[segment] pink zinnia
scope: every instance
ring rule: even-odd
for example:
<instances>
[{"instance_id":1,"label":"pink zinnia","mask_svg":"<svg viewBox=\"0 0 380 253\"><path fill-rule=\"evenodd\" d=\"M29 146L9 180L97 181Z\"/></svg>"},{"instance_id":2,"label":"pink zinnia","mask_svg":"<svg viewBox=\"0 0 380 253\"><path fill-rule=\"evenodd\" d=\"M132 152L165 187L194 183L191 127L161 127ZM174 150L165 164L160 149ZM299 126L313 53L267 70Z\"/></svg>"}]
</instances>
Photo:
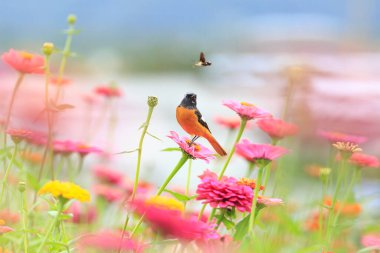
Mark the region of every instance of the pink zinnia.
<instances>
[{"instance_id":1,"label":"pink zinnia","mask_svg":"<svg viewBox=\"0 0 380 253\"><path fill-rule=\"evenodd\" d=\"M44 67L45 63L44 58L43 56L34 54L24 51L19 51L12 49L11 49L7 52L3 53L1 57L3 61L14 69L22 73L29 74L43 74L44 72Z\"/></svg>"},{"instance_id":2,"label":"pink zinnia","mask_svg":"<svg viewBox=\"0 0 380 253\"><path fill-rule=\"evenodd\" d=\"M95 93L96 93L103 96L108 98L119 97L121 96L121 90L120 92L119 88L111 86L98 86L97 88L96 86Z\"/></svg>"},{"instance_id":3,"label":"pink zinnia","mask_svg":"<svg viewBox=\"0 0 380 253\"><path fill-rule=\"evenodd\" d=\"M3 233L7 233L13 231L14 231L14 229L10 227L6 226L1 226L0 224L0 235L5 234Z\"/></svg>"},{"instance_id":4,"label":"pink zinnia","mask_svg":"<svg viewBox=\"0 0 380 253\"><path fill-rule=\"evenodd\" d=\"M294 135L298 132L298 128L296 125L289 123L284 122L283 120L279 119L267 118L269 119L262 119L257 122L257 124L261 130L262 130L268 134L272 139L277 140L281 139L285 137Z\"/></svg>"},{"instance_id":5,"label":"pink zinnia","mask_svg":"<svg viewBox=\"0 0 380 253\"><path fill-rule=\"evenodd\" d=\"M287 153L288 151L284 148L279 146L275 146L267 144L254 144L249 141L245 139L240 142L240 143L236 144L236 153L240 155L250 162L254 162L258 160L265 160L270 161L274 160Z\"/></svg>"},{"instance_id":6,"label":"pink zinnia","mask_svg":"<svg viewBox=\"0 0 380 253\"><path fill-rule=\"evenodd\" d=\"M94 194L103 198L107 201L110 202L116 202L121 200L125 198L127 192L120 188L108 185L102 184L97 184L92 187L92 189Z\"/></svg>"},{"instance_id":7,"label":"pink zinnia","mask_svg":"<svg viewBox=\"0 0 380 253\"><path fill-rule=\"evenodd\" d=\"M120 184L123 179L123 175L121 172L102 165L97 165L99 166L95 166L93 169L95 175L100 181L112 184Z\"/></svg>"},{"instance_id":8,"label":"pink zinnia","mask_svg":"<svg viewBox=\"0 0 380 253\"><path fill-rule=\"evenodd\" d=\"M64 212L66 213L70 213L72 214L72 218L70 221L77 224L90 224L96 220L97 215L97 211L95 206L87 205L79 202L75 202L70 205L70 207Z\"/></svg>"},{"instance_id":9,"label":"pink zinnia","mask_svg":"<svg viewBox=\"0 0 380 253\"><path fill-rule=\"evenodd\" d=\"M379 247L380 250L380 234L368 234L363 236L362 235L361 242L364 247Z\"/></svg>"},{"instance_id":10,"label":"pink zinnia","mask_svg":"<svg viewBox=\"0 0 380 253\"><path fill-rule=\"evenodd\" d=\"M127 251L138 252L143 252L145 246L142 244L137 242L130 238L127 232L125 236L121 241L121 232L105 231L101 231L103 232L99 232L82 236L80 238L77 243L80 252L88 252L89 247L91 249L100 250L103 252L116 252L120 247L123 252Z\"/></svg>"},{"instance_id":11,"label":"pink zinnia","mask_svg":"<svg viewBox=\"0 0 380 253\"><path fill-rule=\"evenodd\" d=\"M70 140L62 141L57 140L53 142L53 146L54 150L56 153L65 154L77 153L82 156L89 155L87 154L94 153L102 153L102 150L96 147L90 146L88 146L82 143L78 142L68 141Z\"/></svg>"},{"instance_id":12,"label":"pink zinnia","mask_svg":"<svg viewBox=\"0 0 380 253\"><path fill-rule=\"evenodd\" d=\"M257 203L261 205L268 206L272 206L281 205L283 204L283 200L278 198L271 198L262 196L258 196L258 198Z\"/></svg>"},{"instance_id":13,"label":"pink zinnia","mask_svg":"<svg viewBox=\"0 0 380 253\"><path fill-rule=\"evenodd\" d=\"M192 159L200 159L206 161L208 164L210 160L215 159L215 156L213 152L202 145L194 142L190 147L189 144L192 141L187 137L179 137L179 136L176 132L172 131L170 131L170 135L166 136L168 137L175 141L183 151L184 152L188 154Z\"/></svg>"},{"instance_id":14,"label":"pink zinnia","mask_svg":"<svg viewBox=\"0 0 380 253\"><path fill-rule=\"evenodd\" d=\"M224 100L222 104L228 107L234 111L241 117L248 119L248 120L258 118L265 118L272 117L271 114L259 108L252 104L245 102L240 102L232 100Z\"/></svg>"},{"instance_id":15,"label":"pink zinnia","mask_svg":"<svg viewBox=\"0 0 380 253\"><path fill-rule=\"evenodd\" d=\"M250 212L253 196L253 192L252 188L246 185L240 184L238 180L232 177L227 177L225 176L219 181L217 175L213 172L206 170L200 177L202 181L198 186L196 191L197 195L197 200L203 200L202 204L210 204L211 207L216 208L227 208L231 209L234 207L241 212Z\"/></svg>"},{"instance_id":16,"label":"pink zinnia","mask_svg":"<svg viewBox=\"0 0 380 253\"><path fill-rule=\"evenodd\" d=\"M33 132L29 130L21 129L9 129L8 131L7 129L7 134L9 134L14 142L17 143L21 142L21 141L29 139L33 136Z\"/></svg>"},{"instance_id":17,"label":"pink zinnia","mask_svg":"<svg viewBox=\"0 0 380 253\"><path fill-rule=\"evenodd\" d=\"M327 131L319 130L318 133L318 135L326 139L332 143L341 142L347 142L357 144L363 143L367 141L367 138L363 136L351 135L339 132Z\"/></svg>"},{"instance_id":18,"label":"pink zinnia","mask_svg":"<svg viewBox=\"0 0 380 253\"><path fill-rule=\"evenodd\" d=\"M215 118L215 122L221 125L230 129L235 129L239 128L239 127L241 123L241 119L238 117L224 117L220 116ZM248 123L247 126L248 128Z\"/></svg>"},{"instance_id":19,"label":"pink zinnia","mask_svg":"<svg viewBox=\"0 0 380 253\"><path fill-rule=\"evenodd\" d=\"M374 156L356 152L352 154L349 160L349 162L360 167L367 167L374 168L378 168L380 165L378 158Z\"/></svg>"},{"instance_id":20,"label":"pink zinnia","mask_svg":"<svg viewBox=\"0 0 380 253\"><path fill-rule=\"evenodd\" d=\"M191 241L195 240L199 241L219 238L218 233L214 229L214 225L199 221L196 217L192 216L188 217L183 215L180 211L161 208L155 205L148 205L145 201L137 200L132 203L132 207L136 210L135 211L141 215L144 215L144 219L150 224L153 229L159 232L164 236L177 238L184 241Z\"/></svg>"}]
</instances>

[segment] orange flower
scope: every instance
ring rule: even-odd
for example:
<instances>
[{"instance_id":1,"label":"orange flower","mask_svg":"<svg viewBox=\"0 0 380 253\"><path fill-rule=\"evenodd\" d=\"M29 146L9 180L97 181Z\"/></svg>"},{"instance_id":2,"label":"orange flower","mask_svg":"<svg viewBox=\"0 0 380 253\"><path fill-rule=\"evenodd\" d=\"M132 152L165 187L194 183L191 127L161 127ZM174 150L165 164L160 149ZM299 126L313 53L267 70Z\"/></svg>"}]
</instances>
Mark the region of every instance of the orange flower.
<instances>
[{"instance_id":1,"label":"orange flower","mask_svg":"<svg viewBox=\"0 0 380 253\"><path fill-rule=\"evenodd\" d=\"M358 203L342 203L338 201L337 201L334 208L334 212L338 212L340 209L343 216L350 216L350 217L354 216L358 216L361 212L362 209L360 204ZM332 203L332 201L331 197L327 197L324 201L324 205L331 207Z\"/></svg>"},{"instance_id":2,"label":"orange flower","mask_svg":"<svg viewBox=\"0 0 380 253\"><path fill-rule=\"evenodd\" d=\"M40 164L42 162L43 158L41 154L36 152L22 152L20 155L21 157L30 162L34 164Z\"/></svg>"},{"instance_id":3,"label":"orange flower","mask_svg":"<svg viewBox=\"0 0 380 253\"><path fill-rule=\"evenodd\" d=\"M14 69L22 73L29 74L43 74L44 72L44 65L45 65L43 56L34 54L24 51L19 51L11 49L7 52L3 53L1 57L3 61Z\"/></svg>"}]
</instances>

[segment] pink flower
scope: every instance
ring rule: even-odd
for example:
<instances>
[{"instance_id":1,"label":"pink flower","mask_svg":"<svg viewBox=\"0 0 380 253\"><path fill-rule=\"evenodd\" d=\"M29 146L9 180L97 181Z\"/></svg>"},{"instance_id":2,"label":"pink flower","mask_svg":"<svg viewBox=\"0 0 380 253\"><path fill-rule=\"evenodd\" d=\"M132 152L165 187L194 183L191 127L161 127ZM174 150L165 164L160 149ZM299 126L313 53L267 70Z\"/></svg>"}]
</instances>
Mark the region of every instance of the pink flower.
<instances>
[{"instance_id":1,"label":"pink flower","mask_svg":"<svg viewBox=\"0 0 380 253\"><path fill-rule=\"evenodd\" d=\"M10 129L6 131L11 137L14 142L17 143L22 142L20 141L26 140L32 137L33 133L32 131L23 129Z\"/></svg>"},{"instance_id":2,"label":"pink flower","mask_svg":"<svg viewBox=\"0 0 380 253\"><path fill-rule=\"evenodd\" d=\"M96 94L101 95L107 98L120 97L121 95L121 90L120 92L119 88L111 86L98 86L97 88L96 86L95 92Z\"/></svg>"},{"instance_id":3,"label":"pink flower","mask_svg":"<svg viewBox=\"0 0 380 253\"><path fill-rule=\"evenodd\" d=\"M211 207L216 208L226 208L231 209L234 207L241 212L250 212L251 208L252 200L253 196L253 192L252 188L246 185L240 184L238 180L232 177L224 177L219 181L217 175L213 172L206 170L200 177L202 182L198 186L196 191L197 195L197 200L203 200L202 204L210 204Z\"/></svg>"},{"instance_id":4,"label":"pink flower","mask_svg":"<svg viewBox=\"0 0 380 253\"><path fill-rule=\"evenodd\" d=\"M245 102L240 102L232 100L224 100L222 104L228 107L234 111L241 117L248 119L248 120L258 118L265 118L272 117L271 114L259 108L252 104Z\"/></svg>"},{"instance_id":5,"label":"pink flower","mask_svg":"<svg viewBox=\"0 0 380 253\"><path fill-rule=\"evenodd\" d=\"M67 78L63 78L63 76L60 80L59 77L51 77L49 81L50 81L50 83L55 85L58 86L65 86L71 83L71 80Z\"/></svg>"},{"instance_id":6,"label":"pink flower","mask_svg":"<svg viewBox=\"0 0 380 253\"><path fill-rule=\"evenodd\" d=\"M367 141L367 138L363 136L351 135L339 132L336 132L319 130L318 133L318 135L326 139L332 143L341 142L347 142L357 144L363 143Z\"/></svg>"},{"instance_id":7,"label":"pink flower","mask_svg":"<svg viewBox=\"0 0 380 253\"><path fill-rule=\"evenodd\" d=\"M361 241L362 245L365 247L379 247L380 249L380 234L369 234L362 236Z\"/></svg>"},{"instance_id":8,"label":"pink flower","mask_svg":"<svg viewBox=\"0 0 380 253\"><path fill-rule=\"evenodd\" d=\"M123 179L123 175L120 171L114 170L108 167L106 167L102 165L98 165L97 167L96 165L93 169L95 175L100 181L112 184L120 184Z\"/></svg>"},{"instance_id":9,"label":"pink flower","mask_svg":"<svg viewBox=\"0 0 380 253\"><path fill-rule=\"evenodd\" d=\"M214 225L210 224L200 221L194 216L188 217L183 215L180 211L161 208L155 205L150 205L145 202L146 201L136 200L131 205L138 214L144 215L144 219L149 223L154 230L159 232L163 235L167 237L172 237L177 238L184 241L191 241L195 240L200 241L205 240L216 239L220 237L214 229Z\"/></svg>"},{"instance_id":10,"label":"pink flower","mask_svg":"<svg viewBox=\"0 0 380 253\"><path fill-rule=\"evenodd\" d=\"M294 135L298 132L298 128L296 125L289 123L284 122L283 120L279 119L267 118L269 119L262 119L257 122L257 124L261 130L262 130L268 134L271 138L277 140L281 139L285 137Z\"/></svg>"},{"instance_id":11,"label":"pink flower","mask_svg":"<svg viewBox=\"0 0 380 253\"><path fill-rule=\"evenodd\" d=\"M265 206L272 206L281 205L283 204L283 200L278 198L271 198L262 196L258 196L258 198L257 203Z\"/></svg>"},{"instance_id":12,"label":"pink flower","mask_svg":"<svg viewBox=\"0 0 380 253\"><path fill-rule=\"evenodd\" d=\"M236 153L240 155L250 162L254 162L257 160L261 159L270 161L274 160L287 153L288 151L284 148L279 146L275 146L267 144L254 144L250 142L246 139L245 139L240 142L241 143L236 144Z\"/></svg>"},{"instance_id":13,"label":"pink flower","mask_svg":"<svg viewBox=\"0 0 380 253\"><path fill-rule=\"evenodd\" d=\"M73 216L71 220L71 222L78 224L90 224L96 220L97 215L97 211L95 206L92 206L84 204L80 202L75 202L64 212L67 213L71 213Z\"/></svg>"},{"instance_id":14,"label":"pink flower","mask_svg":"<svg viewBox=\"0 0 380 253\"><path fill-rule=\"evenodd\" d=\"M0 211L0 220L2 220L7 224L13 224L18 223L20 219L20 215L16 212L11 212L10 210L4 209Z\"/></svg>"},{"instance_id":15,"label":"pink flower","mask_svg":"<svg viewBox=\"0 0 380 253\"><path fill-rule=\"evenodd\" d=\"M239 252L240 244L240 242L234 241L232 237L228 235L225 235L221 237L220 238L207 241L197 242L197 246L201 248L202 252L209 253L224 253Z\"/></svg>"},{"instance_id":16,"label":"pink flower","mask_svg":"<svg viewBox=\"0 0 380 253\"><path fill-rule=\"evenodd\" d=\"M189 144L191 141L189 138L185 137L179 137L179 136L176 132L172 131L170 131L170 135L166 136L168 137L175 141L183 151L184 152L188 154L192 159L200 159L206 161L208 164L210 160L215 159L214 153L213 152L202 145L197 143L193 143L190 147Z\"/></svg>"},{"instance_id":17,"label":"pink flower","mask_svg":"<svg viewBox=\"0 0 380 253\"><path fill-rule=\"evenodd\" d=\"M126 193L123 189L116 187L112 186L103 184L95 184L92 189L95 195L102 197L107 201L110 202L116 202L121 200L126 197Z\"/></svg>"},{"instance_id":18,"label":"pink flower","mask_svg":"<svg viewBox=\"0 0 380 253\"><path fill-rule=\"evenodd\" d=\"M65 141L59 141L57 140L53 142L53 147L55 152L61 154L65 154L67 155L73 153L77 153L82 156L89 155L87 154L94 153L102 153L102 150L96 147L90 146L88 146L84 144L79 142L75 142L67 140Z\"/></svg>"},{"instance_id":19,"label":"pink flower","mask_svg":"<svg viewBox=\"0 0 380 253\"><path fill-rule=\"evenodd\" d=\"M215 118L215 122L221 125L230 129L235 129L239 128L241 121L242 120L238 117L224 117L220 116ZM247 126L248 128L248 123Z\"/></svg>"},{"instance_id":20,"label":"pink flower","mask_svg":"<svg viewBox=\"0 0 380 253\"><path fill-rule=\"evenodd\" d=\"M29 74L43 74L44 72L44 66L45 64L44 57L40 55L32 54L28 52L24 51L19 51L11 49L7 52L3 53L1 57L3 61L14 69L22 73Z\"/></svg>"},{"instance_id":21,"label":"pink flower","mask_svg":"<svg viewBox=\"0 0 380 253\"><path fill-rule=\"evenodd\" d=\"M0 235L5 234L3 233L7 233L13 231L14 231L14 229L10 227L6 226L1 226L0 224Z\"/></svg>"},{"instance_id":22,"label":"pink flower","mask_svg":"<svg viewBox=\"0 0 380 253\"><path fill-rule=\"evenodd\" d=\"M130 239L128 234L126 234L122 241L120 236L122 236L121 232L106 231L96 232L98 233L88 234L83 236L78 240L77 245L80 252L88 252L88 249L98 250L102 252L116 252L120 246L123 252L129 251L136 252L143 252L145 246L142 244L137 242L132 239Z\"/></svg>"},{"instance_id":23,"label":"pink flower","mask_svg":"<svg viewBox=\"0 0 380 253\"><path fill-rule=\"evenodd\" d=\"M378 168L380 165L380 163L377 157L361 153L358 153L356 152L352 154L349 160L349 162L357 166L362 167Z\"/></svg>"}]
</instances>

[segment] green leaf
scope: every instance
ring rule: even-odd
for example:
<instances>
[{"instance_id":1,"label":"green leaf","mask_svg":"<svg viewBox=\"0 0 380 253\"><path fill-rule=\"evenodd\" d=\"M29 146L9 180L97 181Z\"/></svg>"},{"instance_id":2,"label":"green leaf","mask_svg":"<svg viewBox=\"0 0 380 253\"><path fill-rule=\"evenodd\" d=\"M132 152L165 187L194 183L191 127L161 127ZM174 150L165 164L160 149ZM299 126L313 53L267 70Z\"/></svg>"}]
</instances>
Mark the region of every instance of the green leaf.
<instances>
[{"instance_id":1,"label":"green leaf","mask_svg":"<svg viewBox=\"0 0 380 253\"><path fill-rule=\"evenodd\" d=\"M168 152L177 151L181 151L181 149L179 148L166 148L160 151L163 151Z\"/></svg>"},{"instance_id":2,"label":"green leaf","mask_svg":"<svg viewBox=\"0 0 380 253\"><path fill-rule=\"evenodd\" d=\"M138 148L135 149L127 151L117 152L119 153L114 153L115 155L124 154L131 153L135 152L139 150Z\"/></svg>"},{"instance_id":3,"label":"green leaf","mask_svg":"<svg viewBox=\"0 0 380 253\"><path fill-rule=\"evenodd\" d=\"M152 134L147 131L146 133L150 136L160 141L163 141L161 139L156 136Z\"/></svg>"},{"instance_id":4,"label":"green leaf","mask_svg":"<svg viewBox=\"0 0 380 253\"><path fill-rule=\"evenodd\" d=\"M235 226L234 222L233 222L229 220L225 217L224 216L222 221L225 226L227 229L228 230L233 229Z\"/></svg>"},{"instance_id":5,"label":"green leaf","mask_svg":"<svg viewBox=\"0 0 380 253\"><path fill-rule=\"evenodd\" d=\"M170 193L173 197L182 202L183 202L187 203L185 202L192 200L190 199L194 198L194 195L192 198L182 194L172 191L168 190L163 190L166 192Z\"/></svg>"},{"instance_id":6,"label":"green leaf","mask_svg":"<svg viewBox=\"0 0 380 253\"><path fill-rule=\"evenodd\" d=\"M250 215L247 215L246 217L241 220L237 225L236 223L236 231L233 237L235 241L236 240L241 241L246 235L248 232L249 223Z\"/></svg>"}]
</instances>

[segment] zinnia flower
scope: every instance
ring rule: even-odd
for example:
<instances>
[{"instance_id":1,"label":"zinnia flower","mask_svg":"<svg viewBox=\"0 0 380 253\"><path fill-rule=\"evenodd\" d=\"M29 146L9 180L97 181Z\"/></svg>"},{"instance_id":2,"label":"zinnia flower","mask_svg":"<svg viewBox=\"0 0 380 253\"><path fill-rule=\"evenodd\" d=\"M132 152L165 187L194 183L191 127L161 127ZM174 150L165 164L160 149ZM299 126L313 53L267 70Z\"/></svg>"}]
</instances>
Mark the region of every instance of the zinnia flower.
<instances>
[{"instance_id":1,"label":"zinnia flower","mask_svg":"<svg viewBox=\"0 0 380 253\"><path fill-rule=\"evenodd\" d=\"M378 168L380 165L379 161L377 157L361 153L355 153L350 157L349 162L359 167L364 168L362 167Z\"/></svg>"},{"instance_id":2,"label":"zinnia flower","mask_svg":"<svg viewBox=\"0 0 380 253\"><path fill-rule=\"evenodd\" d=\"M45 65L43 56L34 54L24 51L19 51L11 49L7 52L3 53L1 57L3 61L14 69L22 73L29 74L43 74L44 72L44 65Z\"/></svg>"},{"instance_id":3,"label":"zinnia flower","mask_svg":"<svg viewBox=\"0 0 380 253\"><path fill-rule=\"evenodd\" d=\"M217 175L213 172L206 170L200 177L202 181L198 186L196 191L197 195L197 200L203 200L202 203L205 204L210 204L211 207L216 208L226 208L230 209L235 208L241 212L250 212L253 196L253 190L251 187L241 183L236 179L232 177L227 177L225 176L219 181Z\"/></svg>"},{"instance_id":4,"label":"zinnia flower","mask_svg":"<svg viewBox=\"0 0 380 253\"><path fill-rule=\"evenodd\" d=\"M262 196L258 196L258 198L257 202L259 205L268 206L272 206L281 205L283 204L283 200L278 198L271 198Z\"/></svg>"},{"instance_id":5,"label":"zinnia flower","mask_svg":"<svg viewBox=\"0 0 380 253\"><path fill-rule=\"evenodd\" d=\"M7 132L11 137L12 139L15 143L20 143L21 141L29 139L33 134L33 132L29 130L21 129L11 129L7 130Z\"/></svg>"},{"instance_id":6,"label":"zinnia flower","mask_svg":"<svg viewBox=\"0 0 380 253\"><path fill-rule=\"evenodd\" d=\"M268 119L262 119L257 122L257 126L258 125L260 129L267 133L271 138L275 140L279 140L285 137L294 135L298 132L298 128L295 124L287 123L280 119L266 118Z\"/></svg>"},{"instance_id":7,"label":"zinnia flower","mask_svg":"<svg viewBox=\"0 0 380 253\"><path fill-rule=\"evenodd\" d=\"M112 86L99 86L95 88L95 93L103 96L107 98L120 97L121 95L121 90L120 92L119 88Z\"/></svg>"},{"instance_id":8,"label":"zinnia flower","mask_svg":"<svg viewBox=\"0 0 380 253\"><path fill-rule=\"evenodd\" d=\"M93 168L94 173L97 178L101 181L106 183L115 184L120 184L123 179L123 175L121 172L102 165L98 165Z\"/></svg>"},{"instance_id":9,"label":"zinnia flower","mask_svg":"<svg viewBox=\"0 0 380 253\"><path fill-rule=\"evenodd\" d=\"M193 159L200 159L206 161L208 164L210 160L215 159L214 153L213 152L202 145L194 142L190 147L189 144L192 141L187 137L179 137L179 136L176 132L172 131L170 131L170 135L168 135L168 137L175 141L183 151Z\"/></svg>"},{"instance_id":10,"label":"zinnia flower","mask_svg":"<svg viewBox=\"0 0 380 253\"><path fill-rule=\"evenodd\" d=\"M63 86L67 85L71 83L71 80L67 78L51 77L49 81L50 81L50 83L55 85L58 86Z\"/></svg>"},{"instance_id":11,"label":"zinnia flower","mask_svg":"<svg viewBox=\"0 0 380 253\"><path fill-rule=\"evenodd\" d=\"M138 252L143 252L145 246L137 242L130 238L130 236L126 233L125 237L121 241L121 232L106 231L98 232L97 233L89 234L83 236L78 240L77 244L80 252L88 252L88 249L95 250L95 252L116 252L120 247L123 252L127 251Z\"/></svg>"},{"instance_id":12,"label":"zinnia flower","mask_svg":"<svg viewBox=\"0 0 380 253\"><path fill-rule=\"evenodd\" d=\"M215 122L222 126L226 127L230 129L236 129L240 127L241 121L239 117L222 117L220 116L215 118ZM248 123L247 126L248 128Z\"/></svg>"},{"instance_id":13,"label":"zinnia flower","mask_svg":"<svg viewBox=\"0 0 380 253\"><path fill-rule=\"evenodd\" d=\"M361 212L362 209L360 204L358 203L343 203L338 201L335 203L334 212L338 213L340 209L342 215L347 216L358 216ZM324 205L330 207L331 207L332 203L332 199L330 197L326 197L324 201Z\"/></svg>"},{"instance_id":14,"label":"zinnia flower","mask_svg":"<svg viewBox=\"0 0 380 253\"><path fill-rule=\"evenodd\" d=\"M3 233L7 233L13 231L14 231L14 229L10 227L6 226L0 226L0 235L5 234Z\"/></svg>"},{"instance_id":15,"label":"zinnia flower","mask_svg":"<svg viewBox=\"0 0 380 253\"><path fill-rule=\"evenodd\" d=\"M61 154L68 155L72 153L77 153L81 156L85 156L91 153L100 153L103 151L102 150L98 148L93 146L89 146L85 144L78 142L68 141L70 140L63 141L55 140L53 144L55 154L56 153Z\"/></svg>"},{"instance_id":16,"label":"zinnia flower","mask_svg":"<svg viewBox=\"0 0 380 253\"><path fill-rule=\"evenodd\" d=\"M267 144L254 144L249 141L245 139L240 142L241 143L236 144L236 153L240 155L250 162L256 162L259 160L271 161L276 159L285 154L288 152L285 148L279 146L275 146Z\"/></svg>"},{"instance_id":17,"label":"zinnia flower","mask_svg":"<svg viewBox=\"0 0 380 253\"><path fill-rule=\"evenodd\" d=\"M14 224L20 221L20 215L16 212L12 212L6 209L0 211L0 220L4 221L6 225L7 224Z\"/></svg>"},{"instance_id":18,"label":"zinnia flower","mask_svg":"<svg viewBox=\"0 0 380 253\"><path fill-rule=\"evenodd\" d=\"M326 139L332 143L341 142L348 142L356 144L359 144L364 142L367 141L367 138L362 136L352 135L347 134L339 132L327 131L319 130L318 133L320 136Z\"/></svg>"},{"instance_id":19,"label":"zinnia flower","mask_svg":"<svg viewBox=\"0 0 380 253\"><path fill-rule=\"evenodd\" d=\"M61 182L57 180L53 180L55 181L50 181L43 186L37 193L41 195L46 194L52 194L54 197L59 198L61 197L67 200L74 199L76 199L82 202L86 202L90 201L90 193L86 190L83 189L79 186L73 183L69 182Z\"/></svg>"},{"instance_id":20,"label":"zinnia flower","mask_svg":"<svg viewBox=\"0 0 380 253\"><path fill-rule=\"evenodd\" d=\"M241 117L245 118L248 120L259 118L266 118L271 117L273 116L269 113L259 108L252 104L245 102L239 102L232 100L224 100L222 104L228 107L234 111Z\"/></svg>"},{"instance_id":21,"label":"zinnia flower","mask_svg":"<svg viewBox=\"0 0 380 253\"><path fill-rule=\"evenodd\" d=\"M363 236L362 235L361 242L364 247L379 247L380 250L380 234L368 234Z\"/></svg>"},{"instance_id":22,"label":"zinnia flower","mask_svg":"<svg viewBox=\"0 0 380 253\"><path fill-rule=\"evenodd\" d=\"M177 238L184 241L203 240L216 239L220 237L215 230L213 225L200 221L194 216L188 217L180 212L182 211L168 209L155 205L151 205L145 201L139 200L135 200L131 205L138 214L144 215L144 219L149 223L154 230L159 232L163 235L170 238L171 237Z\"/></svg>"}]
</instances>

